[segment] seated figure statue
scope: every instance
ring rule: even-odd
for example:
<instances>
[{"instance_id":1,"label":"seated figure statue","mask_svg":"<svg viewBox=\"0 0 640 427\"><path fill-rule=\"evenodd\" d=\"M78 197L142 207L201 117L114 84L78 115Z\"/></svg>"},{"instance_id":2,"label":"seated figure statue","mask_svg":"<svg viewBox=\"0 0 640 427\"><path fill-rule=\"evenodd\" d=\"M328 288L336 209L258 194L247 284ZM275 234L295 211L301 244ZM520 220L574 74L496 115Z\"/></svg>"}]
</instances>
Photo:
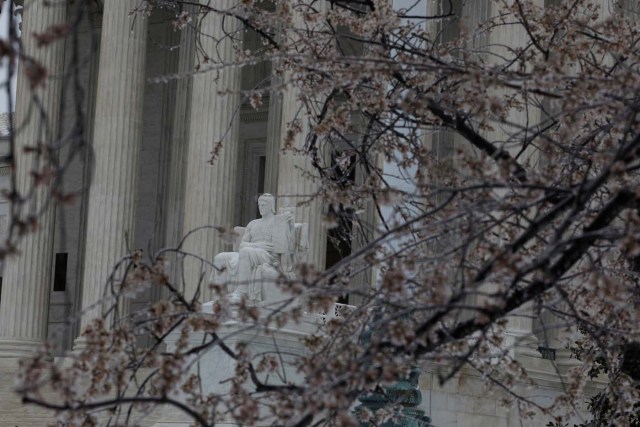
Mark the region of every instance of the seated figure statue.
<instances>
[{"instance_id":1,"label":"seated figure statue","mask_svg":"<svg viewBox=\"0 0 640 427\"><path fill-rule=\"evenodd\" d=\"M259 302L270 299L267 288L275 291L275 282L280 273L293 278L293 264L298 253L306 250L306 224L294 224L291 211L276 215L275 206L275 198L270 194L262 194L257 201L261 218L251 221L246 228L235 227L235 231L241 235L238 252L224 252L215 256L213 279L214 283L226 284L234 288L230 299L239 299L245 294L251 302Z\"/></svg>"}]
</instances>

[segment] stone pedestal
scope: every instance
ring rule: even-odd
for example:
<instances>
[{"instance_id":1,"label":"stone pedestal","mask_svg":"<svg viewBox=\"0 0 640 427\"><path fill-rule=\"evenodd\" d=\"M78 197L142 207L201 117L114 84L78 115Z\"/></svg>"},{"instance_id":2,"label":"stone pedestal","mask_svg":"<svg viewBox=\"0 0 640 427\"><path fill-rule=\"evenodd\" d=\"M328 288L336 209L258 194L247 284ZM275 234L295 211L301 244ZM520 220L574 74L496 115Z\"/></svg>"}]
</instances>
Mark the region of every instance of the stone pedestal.
<instances>
[{"instance_id":1,"label":"stone pedestal","mask_svg":"<svg viewBox=\"0 0 640 427\"><path fill-rule=\"evenodd\" d=\"M276 330L271 329L269 334L265 334L262 327L253 328L248 324L233 320L226 322L217 332L229 348L235 349L238 343L246 343L248 352L254 355L267 353L280 354L287 370L287 380L292 383L303 383L304 379L292 368L286 364L304 352L304 347L300 341L303 337L318 327L318 317L310 316L298 325L292 325ZM199 374L204 394L214 393L224 396L229 393L229 383L225 381L235 376L236 362L216 345L201 354L191 367L190 372ZM194 423L187 415L172 407L165 407L159 420L153 427L187 427ZM205 334L195 333L190 335L188 343L189 348L201 346ZM166 341L168 352L175 352L179 334L171 334ZM203 316L211 312L211 303L205 303L203 307ZM215 425L238 425L219 420ZM278 381L277 376L271 375L269 381L273 383ZM184 397L176 391L175 397L179 400ZM252 390L254 385L247 383L247 389ZM187 379L189 374L185 373L181 378ZM264 374L259 375L264 379Z\"/></svg>"}]
</instances>

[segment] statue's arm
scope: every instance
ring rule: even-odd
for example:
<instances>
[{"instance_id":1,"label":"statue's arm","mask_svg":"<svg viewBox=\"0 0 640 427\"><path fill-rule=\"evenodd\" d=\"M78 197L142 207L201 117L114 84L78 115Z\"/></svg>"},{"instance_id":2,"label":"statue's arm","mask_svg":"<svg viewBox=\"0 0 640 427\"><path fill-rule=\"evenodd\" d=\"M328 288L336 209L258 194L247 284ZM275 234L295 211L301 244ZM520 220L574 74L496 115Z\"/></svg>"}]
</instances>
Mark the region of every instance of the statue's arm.
<instances>
[{"instance_id":1,"label":"statue's arm","mask_svg":"<svg viewBox=\"0 0 640 427\"><path fill-rule=\"evenodd\" d=\"M250 222L247 226L244 233L241 241L239 245L239 249L241 249L244 247L248 247L252 246L251 241L251 235L252 223Z\"/></svg>"},{"instance_id":2,"label":"statue's arm","mask_svg":"<svg viewBox=\"0 0 640 427\"><path fill-rule=\"evenodd\" d=\"M247 225L246 230L240 243L239 248L240 249L247 247L259 248L268 251L273 251L273 245L271 242L259 241L253 241L252 231L256 224L258 220L254 220Z\"/></svg>"}]
</instances>

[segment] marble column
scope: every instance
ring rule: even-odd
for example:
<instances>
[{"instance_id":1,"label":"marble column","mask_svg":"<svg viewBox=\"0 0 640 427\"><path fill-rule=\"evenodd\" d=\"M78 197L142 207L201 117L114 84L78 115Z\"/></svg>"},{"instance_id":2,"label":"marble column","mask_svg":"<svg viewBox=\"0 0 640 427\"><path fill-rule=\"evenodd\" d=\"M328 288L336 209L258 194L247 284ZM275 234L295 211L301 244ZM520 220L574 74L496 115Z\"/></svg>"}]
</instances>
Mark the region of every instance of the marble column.
<instances>
[{"instance_id":1,"label":"marble column","mask_svg":"<svg viewBox=\"0 0 640 427\"><path fill-rule=\"evenodd\" d=\"M166 186L166 216L164 232L165 247L176 248L182 236L182 229L184 210L186 167L187 141L188 137L192 87L192 74L194 67L194 63L196 35L193 27L189 26L181 31L180 35L179 54L177 71L180 78L177 83L172 131L172 139L170 143L170 149L168 179ZM178 266L174 265L172 269L172 281L176 281L179 276ZM194 13L193 7L184 7L189 12ZM175 257L170 255L171 262L175 265Z\"/></svg>"},{"instance_id":2,"label":"marble column","mask_svg":"<svg viewBox=\"0 0 640 427\"><path fill-rule=\"evenodd\" d=\"M302 132L295 136L292 147L285 147L285 138L282 138L278 162L277 196L279 209L286 207L295 207L295 222L309 224L309 251L305 261L313 264L317 270L325 269L326 249L326 232L323 222L323 201L316 196L320 186L320 179L312 164L311 160L306 154L299 151L304 149L306 136L310 129L302 123ZM282 128L285 133L290 123L298 120L303 123L308 120L303 115L298 98L298 89L292 85L283 93Z\"/></svg>"},{"instance_id":3,"label":"marble column","mask_svg":"<svg viewBox=\"0 0 640 427\"><path fill-rule=\"evenodd\" d=\"M139 146L142 135L143 106L147 27L147 19L139 15L130 18L131 4L130 0L109 0L104 5L94 128L93 148L95 161L89 196L82 303L83 312L81 324L83 328L92 320L101 315L100 301L104 299L107 282L117 262L128 253L134 237L135 210ZM76 340L76 348L84 346L83 338Z\"/></svg>"},{"instance_id":4,"label":"marble column","mask_svg":"<svg viewBox=\"0 0 640 427\"><path fill-rule=\"evenodd\" d=\"M323 222L323 215L324 205L321 199L316 196L321 184L318 173L314 168L308 155L304 153L306 138L310 131L310 117L306 116L305 109L300 100L300 91L295 73L290 70L284 73L283 83L285 87L282 96L282 106L280 132L280 144L278 148L278 155L277 200L279 209L286 207L295 207L295 221L299 223L309 223L309 251L306 257L306 262L313 264L317 270L324 270L326 259L326 232ZM293 28L305 28L301 10L291 6ZM285 137L293 122L303 130L296 134L292 141L286 141ZM286 42L296 46L296 38L300 36L295 30L284 35ZM322 18L317 25L322 25ZM323 8L327 3L322 3Z\"/></svg>"},{"instance_id":5,"label":"marble column","mask_svg":"<svg viewBox=\"0 0 640 427\"><path fill-rule=\"evenodd\" d=\"M186 187L183 235L203 226L221 226L229 230L234 223L234 207L239 141L239 111L240 69L232 65L234 58L234 45L226 34L233 34L237 39L238 21L214 12L202 17L198 46L210 59L209 63L200 63L200 72L193 76L188 138L188 152L186 162ZM205 263L212 262L215 254L231 248L226 247L218 232L210 229L203 229L194 232L186 239L183 250L196 256L187 256L184 261L184 293L189 300L199 291L200 300L210 300L207 290L211 268ZM216 9L231 10L236 6L236 0L221 0L216 3ZM207 162L213 157L213 163ZM206 69L213 66L212 71Z\"/></svg>"},{"instance_id":6,"label":"marble column","mask_svg":"<svg viewBox=\"0 0 640 427\"><path fill-rule=\"evenodd\" d=\"M374 239L377 221L375 205L372 196L363 201L361 208L362 213L358 215L352 223L352 252L356 252L365 247ZM368 266L366 259L360 259L353 263L354 267L353 270L358 271L351 277L349 289L349 304L359 306L366 300L366 296L371 292L372 284L374 284L376 279L375 268ZM369 173L362 164L356 167L355 179L357 185L363 185L369 177ZM376 164L381 163L381 157L374 153L366 155L371 163Z\"/></svg>"},{"instance_id":7,"label":"marble column","mask_svg":"<svg viewBox=\"0 0 640 427\"><path fill-rule=\"evenodd\" d=\"M269 100L268 115L266 150L265 175L265 181L264 188L266 193L277 194L278 160L282 134L281 130L282 124L282 94L279 87L282 82L278 75L274 71L278 66L276 60L274 60L272 68L270 84L271 88Z\"/></svg>"},{"instance_id":8,"label":"marble column","mask_svg":"<svg viewBox=\"0 0 640 427\"><path fill-rule=\"evenodd\" d=\"M537 350L539 344L533 332L534 305L529 303L512 312L507 318L505 348L509 350L510 354L522 362L526 360L533 363L540 359L540 354ZM506 141L512 155L519 155L518 162L524 162L528 161L532 164L538 164L539 152L532 144L522 154L518 152L521 147L520 140L522 133L519 127L511 125L506 123L515 123L525 127L529 124L540 123L540 111L535 108L526 108L521 111L510 110L505 124L497 120L492 123L494 129L487 132L488 139L492 141ZM503 58L513 57L518 48L524 46L528 43L529 37L522 27L518 25L500 27L500 31L490 33L486 49L494 55L486 55L489 62L497 62L501 64L507 61ZM500 97L517 96L514 92L506 89L496 89L493 94ZM496 16L504 10L491 2L491 16ZM489 293L493 291L494 285L483 285L482 290ZM484 303L479 297L474 297L476 305ZM539 6L543 6L541 0L536 0Z\"/></svg>"},{"instance_id":9,"label":"marble column","mask_svg":"<svg viewBox=\"0 0 640 427\"><path fill-rule=\"evenodd\" d=\"M22 25L22 40L24 52L45 68L48 76L44 84L32 91L25 71L29 67L23 62L19 66L16 112L16 124L19 130L16 136L15 165L15 174L17 189L22 197L33 191L26 205L17 208L22 218L39 213L37 232L24 236L18 244L19 255L7 259L4 272L0 310L0 357L25 357L41 345L47 336L48 311L51 287L55 210L54 205L48 205L50 188L46 186L35 188L31 173L39 171L45 165L32 154L25 153L22 147L40 144L50 145L59 138L60 122L60 105L62 86L61 76L64 69L64 39L58 40L45 47L38 47L32 34L45 32L50 26L66 22L66 3L56 3L34 2L24 11ZM33 97L39 97L40 108L34 107Z\"/></svg>"}]
</instances>

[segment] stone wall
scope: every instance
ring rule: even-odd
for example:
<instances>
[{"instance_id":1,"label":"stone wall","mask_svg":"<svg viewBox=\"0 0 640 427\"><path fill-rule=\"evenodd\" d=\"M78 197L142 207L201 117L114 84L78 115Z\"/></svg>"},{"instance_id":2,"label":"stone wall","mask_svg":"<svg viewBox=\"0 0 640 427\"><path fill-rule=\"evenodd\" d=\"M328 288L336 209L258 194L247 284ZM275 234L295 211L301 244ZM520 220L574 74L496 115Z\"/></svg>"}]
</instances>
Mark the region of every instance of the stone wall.
<instances>
[{"instance_id":1,"label":"stone wall","mask_svg":"<svg viewBox=\"0 0 640 427\"><path fill-rule=\"evenodd\" d=\"M485 381L469 369L464 368L461 373L447 382L443 386L439 384L437 373L442 371L443 366L433 366L422 371L419 384L422 393L423 401L420 406L431 418L433 426L442 427L544 427L551 421L551 417L538 412L533 418L525 418L517 406L503 403L506 393L498 389L490 390ZM516 386L516 392L542 406L548 406L562 389L562 379L556 376L554 380L550 380L550 376L545 375L546 378L534 379L539 385L534 388L523 384ZM587 396L584 403L579 409L580 413L575 415L568 425L589 419L586 404ZM595 393L598 385L594 383L588 387L586 396ZM553 368L549 362L549 369Z\"/></svg>"}]
</instances>

